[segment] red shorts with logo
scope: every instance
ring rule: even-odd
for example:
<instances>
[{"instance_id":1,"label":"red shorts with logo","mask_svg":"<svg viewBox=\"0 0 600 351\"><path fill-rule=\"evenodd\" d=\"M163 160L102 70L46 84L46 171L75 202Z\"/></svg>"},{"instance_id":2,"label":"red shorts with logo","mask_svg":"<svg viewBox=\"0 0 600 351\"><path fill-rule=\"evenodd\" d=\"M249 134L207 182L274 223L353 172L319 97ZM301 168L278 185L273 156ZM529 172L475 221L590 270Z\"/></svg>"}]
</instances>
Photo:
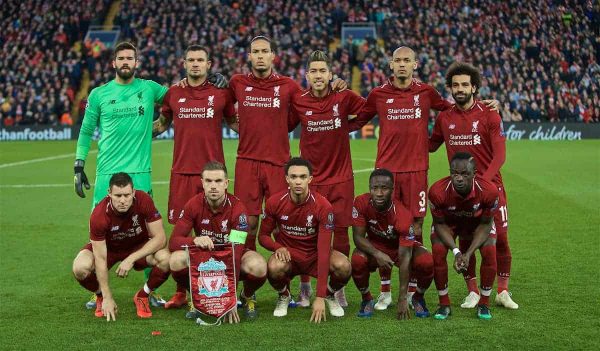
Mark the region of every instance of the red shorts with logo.
<instances>
[{"instance_id":1,"label":"red shorts with logo","mask_svg":"<svg viewBox=\"0 0 600 351\"><path fill-rule=\"evenodd\" d=\"M307 257L305 253L291 248L287 248L291 256L291 267L290 278L299 275L308 275L316 278L318 273L318 258L316 253L308 257Z\"/></svg>"},{"instance_id":2,"label":"red shorts with logo","mask_svg":"<svg viewBox=\"0 0 600 351\"><path fill-rule=\"evenodd\" d=\"M394 173L394 197L402 202L403 205L412 213L413 217L422 218L426 216L427 206L427 191L428 187L427 172L427 171L408 172Z\"/></svg>"},{"instance_id":3,"label":"red shorts with logo","mask_svg":"<svg viewBox=\"0 0 600 351\"><path fill-rule=\"evenodd\" d=\"M503 237L507 235L508 229L508 220L507 199L505 190L503 186L498 186L499 194L498 210L494 216L494 221L497 233L499 237Z\"/></svg>"},{"instance_id":4,"label":"red shorts with logo","mask_svg":"<svg viewBox=\"0 0 600 351\"><path fill-rule=\"evenodd\" d=\"M335 226L338 227L350 227L352 224L352 211L354 195L354 183L353 179L348 181L336 184L320 185L310 185L311 189L322 195L331 203L333 207Z\"/></svg>"},{"instance_id":5,"label":"red shorts with logo","mask_svg":"<svg viewBox=\"0 0 600 351\"><path fill-rule=\"evenodd\" d=\"M186 203L194 196L202 192L203 192L202 180L200 174L180 174L171 172L168 206L168 220L170 224L175 224L180 217Z\"/></svg>"},{"instance_id":6,"label":"red shorts with logo","mask_svg":"<svg viewBox=\"0 0 600 351\"><path fill-rule=\"evenodd\" d=\"M267 162L238 158L236 162L234 189L234 194L243 202L247 209L249 215L254 216L261 215L263 200L280 191L286 190L288 186L285 180L284 168Z\"/></svg>"},{"instance_id":7,"label":"red shorts with logo","mask_svg":"<svg viewBox=\"0 0 600 351\"><path fill-rule=\"evenodd\" d=\"M393 248L382 245L377 245L373 245L377 250L381 251L390 257L397 265L398 263L398 247ZM376 259L372 256L367 255L368 259L369 271L372 272L376 271L379 267ZM413 249L424 246L423 244L417 241L413 241Z\"/></svg>"},{"instance_id":8,"label":"red shorts with logo","mask_svg":"<svg viewBox=\"0 0 600 351\"><path fill-rule=\"evenodd\" d=\"M455 240L458 236L460 242L466 243L465 242L471 243L473 236L474 228L462 229L455 226L450 226L453 232L453 237ZM431 235L430 237L432 242L435 240L442 241L438 237L432 224ZM497 238L497 232L494 223L490 232L490 238L495 239Z\"/></svg>"},{"instance_id":9,"label":"red shorts with logo","mask_svg":"<svg viewBox=\"0 0 600 351\"><path fill-rule=\"evenodd\" d=\"M107 250L107 269L109 270L118 262L122 261L134 252L140 249L144 245L142 244L130 250L126 251L113 251ZM142 257L135 262L133 267L136 271L142 270L150 266L146 261L146 257ZM92 242L85 245L80 251L86 250L93 252Z\"/></svg>"}]
</instances>

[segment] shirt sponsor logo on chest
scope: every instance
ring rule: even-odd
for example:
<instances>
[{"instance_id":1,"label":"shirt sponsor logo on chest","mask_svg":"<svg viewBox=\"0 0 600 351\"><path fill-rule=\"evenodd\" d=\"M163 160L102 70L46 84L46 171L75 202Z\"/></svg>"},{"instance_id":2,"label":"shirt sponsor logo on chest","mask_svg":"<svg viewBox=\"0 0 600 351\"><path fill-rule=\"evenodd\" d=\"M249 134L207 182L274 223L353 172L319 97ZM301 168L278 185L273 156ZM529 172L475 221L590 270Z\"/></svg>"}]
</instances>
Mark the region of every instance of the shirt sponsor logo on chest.
<instances>
[{"instance_id":1,"label":"shirt sponsor logo on chest","mask_svg":"<svg viewBox=\"0 0 600 351\"><path fill-rule=\"evenodd\" d=\"M274 86L272 91L273 96L256 96L246 95L243 102L243 106L248 107L271 108L275 108L279 109L281 107L280 92L280 86ZM253 92L253 87L246 87L245 92Z\"/></svg>"},{"instance_id":2,"label":"shirt sponsor logo on chest","mask_svg":"<svg viewBox=\"0 0 600 351\"><path fill-rule=\"evenodd\" d=\"M413 95L413 108L408 107L390 108L387 109L387 113L386 120L405 120L420 119L422 116L422 111L420 107L420 95ZM388 99L385 104L392 104L394 101L394 99Z\"/></svg>"},{"instance_id":3,"label":"shirt sponsor logo on chest","mask_svg":"<svg viewBox=\"0 0 600 351\"><path fill-rule=\"evenodd\" d=\"M210 119L214 118L214 114L215 96L210 94L207 99L207 107L194 106L192 107L180 107L178 113L177 117L180 119ZM186 98L183 98L178 101L181 103L185 102Z\"/></svg>"},{"instance_id":4,"label":"shirt sponsor logo on chest","mask_svg":"<svg viewBox=\"0 0 600 351\"><path fill-rule=\"evenodd\" d=\"M341 121L339 110L339 104L335 104L332 108L332 115L334 118L323 120L310 120L307 122L307 126L306 130L309 132L318 132L329 131L341 128L342 124L342 119ZM313 114L313 111L307 111L306 114L308 116Z\"/></svg>"}]
</instances>

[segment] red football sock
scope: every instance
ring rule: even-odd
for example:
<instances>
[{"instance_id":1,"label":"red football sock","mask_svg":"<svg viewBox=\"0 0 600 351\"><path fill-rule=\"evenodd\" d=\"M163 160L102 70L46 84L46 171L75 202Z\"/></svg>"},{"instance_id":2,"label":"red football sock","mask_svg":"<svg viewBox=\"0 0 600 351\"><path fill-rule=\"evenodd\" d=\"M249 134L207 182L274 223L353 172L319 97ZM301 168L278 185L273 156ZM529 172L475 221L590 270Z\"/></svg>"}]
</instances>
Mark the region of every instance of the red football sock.
<instances>
[{"instance_id":1,"label":"red football sock","mask_svg":"<svg viewBox=\"0 0 600 351\"><path fill-rule=\"evenodd\" d=\"M337 227L337 225L334 229L333 243L332 245L333 249L334 249L349 257L350 247L348 232L348 227Z\"/></svg>"},{"instance_id":2,"label":"red football sock","mask_svg":"<svg viewBox=\"0 0 600 351\"><path fill-rule=\"evenodd\" d=\"M256 232L252 233L248 232L245 244L245 248L249 250L256 251Z\"/></svg>"},{"instance_id":3,"label":"red football sock","mask_svg":"<svg viewBox=\"0 0 600 351\"><path fill-rule=\"evenodd\" d=\"M311 279L312 278L308 275L301 275L300 281L302 282L300 283L310 283Z\"/></svg>"},{"instance_id":4,"label":"red football sock","mask_svg":"<svg viewBox=\"0 0 600 351\"><path fill-rule=\"evenodd\" d=\"M148 288L152 291L156 289L162 285L168 278L170 274L170 271L163 272L161 269L155 266L152 270L148 279L147 284Z\"/></svg>"},{"instance_id":5,"label":"red football sock","mask_svg":"<svg viewBox=\"0 0 600 351\"><path fill-rule=\"evenodd\" d=\"M446 259L447 254L448 250L447 250L446 246L441 243L434 243L432 246L432 253L434 265L434 279L437 291L439 291L447 289L448 277L448 265Z\"/></svg>"},{"instance_id":6,"label":"red football sock","mask_svg":"<svg viewBox=\"0 0 600 351\"><path fill-rule=\"evenodd\" d=\"M267 278L266 275L262 277L257 277L253 275L248 273L245 278L243 291L242 293L244 297L251 297L255 292L257 290L264 284Z\"/></svg>"},{"instance_id":7,"label":"red football sock","mask_svg":"<svg viewBox=\"0 0 600 351\"><path fill-rule=\"evenodd\" d=\"M504 290L508 290L509 280L511 268L512 259L511 252L508 241L507 233L504 231L499 231L497 234L496 250L498 282L498 294Z\"/></svg>"},{"instance_id":8,"label":"red football sock","mask_svg":"<svg viewBox=\"0 0 600 351\"><path fill-rule=\"evenodd\" d=\"M477 279L475 278L471 278L469 279L465 279L467 286L469 292L474 292L478 294L480 294L479 290L477 286Z\"/></svg>"},{"instance_id":9,"label":"red football sock","mask_svg":"<svg viewBox=\"0 0 600 351\"><path fill-rule=\"evenodd\" d=\"M390 287L391 281L391 269L385 268L381 268L380 266L379 271L381 282L380 292L390 292L391 290L391 285Z\"/></svg>"},{"instance_id":10,"label":"red football sock","mask_svg":"<svg viewBox=\"0 0 600 351\"><path fill-rule=\"evenodd\" d=\"M288 290L290 280L288 276L286 275L282 276L284 277L278 278L273 278L269 276L268 278L269 282L274 289L281 294L284 294L289 295L289 288Z\"/></svg>"},{"instance_id":11,"label":"red football sock","mask_svg":"<svg viewBox=\"0 0 600 351\"><path fill-rule=\"evenodd\" d=\"M95 272L91 272L87 277L82 280L78 280L79 284L86 289L94 293L96 293L99 289L99 285Z\"/></svg>"},{"instance_id":12,"label":"red football sock","mask_svg":"<svg viewBox=\"0 0 600 351\"><path fill-rule=\"evenodd\" d=\"M425 252L412 257L411 272L416 282L416 286L412 289L414 290L416 296L419 290L423 292L428 289L433 279L434 273L434 260L432 254L428 252Z\"/></svg>"},{"instance_id":13,"label":"red football sock","mask_svg":"<svg viewBox=\"0 0 600 351\"><path fill-rule=\"evenodd\" d=\"M369 291L369 278L370 274L368 264L368 260L365 256L358 254L354 253L351 258L352 273L352 277L354 282L356 286L363 296L363 300L365 300L365 294L371 295Z\"/></svg>"},{"instance_id":14,"label":"red football sock","mask_svg":"<svg viewBox=\"0 0 600 351\"><path fill-rule=\"evenodd\" d=\"M496 275L496 249L494 245L487 245L480 248L480 252L482 257L482 260L480 268L482 296L484 291L489 295L489 293L492 289Z\"/></svg>"},{"instance_id":15,"label":"red football sock","mask_svg":"<svg viewBox=\"0 0 600 351\"><path fill-rule=\"evenodd\" d=\"M189 280L189 275L188 268L184 268L184 269L177 271L172 271L171 274L173 278L177 283L177 287L185 287L185 290L189 290L190 285Z\"/></svg>"}]
</instances>

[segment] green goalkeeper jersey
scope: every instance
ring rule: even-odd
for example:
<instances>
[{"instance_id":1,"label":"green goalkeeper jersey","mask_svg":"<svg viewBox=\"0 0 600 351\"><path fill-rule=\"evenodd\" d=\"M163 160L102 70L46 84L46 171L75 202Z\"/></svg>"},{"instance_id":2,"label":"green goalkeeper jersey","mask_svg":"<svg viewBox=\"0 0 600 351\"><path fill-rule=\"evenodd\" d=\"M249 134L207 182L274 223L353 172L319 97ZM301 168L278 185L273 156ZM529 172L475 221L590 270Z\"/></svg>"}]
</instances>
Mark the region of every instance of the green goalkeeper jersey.
<instances>
[{"instance_id":1,"label":"green goalkeeper jersey","mask_svg":"<svg viewBox=\"0 0 600 351\"><path fill-rule=\"evenodd\" d=\"M100 175L106 175L120 172L135 173L151 171L151 158L152 126L155 103L161 103L168 89L153 81L136 78L129 84L119 84L114 80L92 90L89 97L77 144L76 159L86 160L90 148L92 136L97 126L101 134L98 144L97 169L96 173Z\"/></svg>"}]
</instances>

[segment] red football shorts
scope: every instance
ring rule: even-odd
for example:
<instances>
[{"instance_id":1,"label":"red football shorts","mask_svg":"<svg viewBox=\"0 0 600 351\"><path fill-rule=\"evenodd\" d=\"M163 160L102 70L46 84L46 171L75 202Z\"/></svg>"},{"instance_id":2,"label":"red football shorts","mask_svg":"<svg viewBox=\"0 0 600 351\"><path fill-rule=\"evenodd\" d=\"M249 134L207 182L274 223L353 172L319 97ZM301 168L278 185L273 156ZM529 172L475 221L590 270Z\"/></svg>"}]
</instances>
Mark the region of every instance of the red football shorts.
<instances>
[{"instance_id":1,"label":"red football shorts","mask_svg":"<svg viewBox=\"0 0 600 351\"><path fill-rule=\"evenodd\" d=\"M413 217L422 218L426 216L427 208L427 192L428 186L427 175L427 171L418 171L416 172L408 172L394 173L394 197L402 202L403 205L412 213Z\"/></svg>"},{"instance_id":2,"label":"red football shorts","mask_svg":"<svg viewBox=\"0 0 600 351\"><path fill-rule=\"evenodd\" d=\"M142 243L136 247L130 250L124 251L113 251L107 250L107 267L109 271L117 262L121 262L131 254L136 251L144 245ZM133 268L138 271L150 267L146 260L146 257L142 257L135 262ZM80 251L87 250L93 252L92 242L85 245Z\"/></svg>"},{"instance_id":3,"label":"red football shorts","mask_svg":"<svg viewBox=\"0 0 600 351\"><path fill-rule=\"evenodd\" d=\"M284 168L270 163L247 159L238 158L236 162L234 189L234 194L243 202L247 209L248 215L257 216L262 212L263 199L268 199L271 195L284 190L288 187L285 179Z\"/></svg>"},{"instance_id":4,"label":"red football shorts","mask_svg":"<svg viewBox=\"0 0 600 351\"><path fill-rule=\"evenodd\" d=\"M335 226L338 227L350 227L352 224L352 211L354 195L354 183L353 179L348 181L336 184L320 185L311 185L311 189L322 195L331 203L333 207Z\"/></svg>"},{"instance_id":5,"label":"red football shorts","mask_svg":"<svg viewBox=\"0 0 600 351\"><path fill-rule=\"evenodd\" d=\"M170 224L175 224L182 214L185 204L194 196L202 192L203 192L202 180L200 174L180 174L171 172L168 206L168 220Z\"/></svg>"}]
</instances>

